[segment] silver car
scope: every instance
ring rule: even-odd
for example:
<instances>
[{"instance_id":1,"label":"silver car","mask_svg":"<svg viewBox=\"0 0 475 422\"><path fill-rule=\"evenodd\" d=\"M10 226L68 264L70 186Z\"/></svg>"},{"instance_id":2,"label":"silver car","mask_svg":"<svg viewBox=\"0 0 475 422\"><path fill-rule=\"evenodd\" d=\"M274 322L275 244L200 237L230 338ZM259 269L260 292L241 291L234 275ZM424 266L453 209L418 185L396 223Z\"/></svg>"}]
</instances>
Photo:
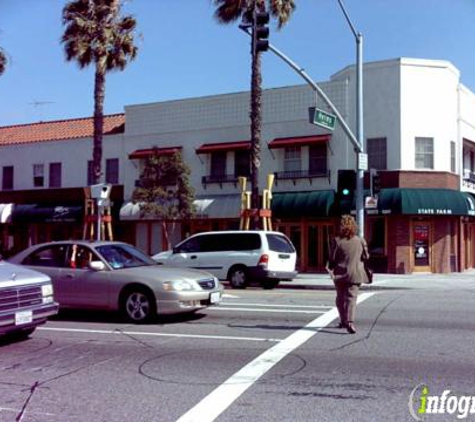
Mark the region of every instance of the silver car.
<instances>
[{"instance_id":1,"label":"silver car","mask_svg":"<svg viewBox=\"0 0 475 422\"><path fill-rule=\"evenodd\" d=\"M71 308L119 310L130 320L137 323L148 321L158 314L172 314L197 311L211 305L217 305L221 299L223 288L215 276L203 271L188 269L170 268L156 265L154 261L138 249L126 243L107 241L76 241L72 240L44 243L33 246L12 257L8 261L45 273L52 279L56 301L60 303L60 308Z\"/></svg>"}]
</instances>

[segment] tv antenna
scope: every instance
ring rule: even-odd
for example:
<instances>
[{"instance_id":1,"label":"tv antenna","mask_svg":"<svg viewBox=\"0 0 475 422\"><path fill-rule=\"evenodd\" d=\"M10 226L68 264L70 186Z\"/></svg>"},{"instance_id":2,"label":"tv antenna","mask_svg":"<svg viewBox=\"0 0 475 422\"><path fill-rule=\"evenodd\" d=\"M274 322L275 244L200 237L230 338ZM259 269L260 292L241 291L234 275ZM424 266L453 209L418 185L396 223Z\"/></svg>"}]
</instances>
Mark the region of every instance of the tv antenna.
<instances>
[{"instance_id":1,"label":"tv antenna","mask_svg":"<svg viewBox=\"0 0 475 422\"><path fill-rule=\"evenodd\" d=\"M32 105L35 108L37 112L41 109L39 108L50 104L54 104L54 102L50 101L40 101L34 100L28 105ZM42 117L41 115L39 120L42 121Z\"/></svg>"}]
</instances>

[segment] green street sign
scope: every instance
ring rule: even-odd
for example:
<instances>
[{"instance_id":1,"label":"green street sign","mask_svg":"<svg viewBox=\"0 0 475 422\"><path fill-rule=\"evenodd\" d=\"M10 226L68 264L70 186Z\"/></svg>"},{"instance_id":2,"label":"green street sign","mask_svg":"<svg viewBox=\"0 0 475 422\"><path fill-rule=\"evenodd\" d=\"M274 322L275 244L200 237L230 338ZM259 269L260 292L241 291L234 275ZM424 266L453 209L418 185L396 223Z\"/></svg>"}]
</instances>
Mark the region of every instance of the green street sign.
<instances>
[{"instance_id":1,"label":"green street sign","mask_svg":"<svg viewBox=\"0 0 475 422\"><path fill-rule=\"evenodd\" d=\"M310 122L312 123L328 129L333 130L335 129L336 117L335 115L326 112L317 108L314 109L313 121Z\"/></svg>"}]
</instances>

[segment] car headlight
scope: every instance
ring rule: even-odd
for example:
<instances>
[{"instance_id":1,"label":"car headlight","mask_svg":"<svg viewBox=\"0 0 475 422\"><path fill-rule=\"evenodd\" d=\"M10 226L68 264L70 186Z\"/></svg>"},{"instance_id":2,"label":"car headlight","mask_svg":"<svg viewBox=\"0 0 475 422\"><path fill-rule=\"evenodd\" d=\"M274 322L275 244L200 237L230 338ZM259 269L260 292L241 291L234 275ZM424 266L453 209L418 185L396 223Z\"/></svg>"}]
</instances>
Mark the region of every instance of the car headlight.
<instances>
[{"instance_id":1,"label":"car headlight","mask_svg":"<svg viewBox=\"0 0 475 422\"><path fill-rule=\"evenodd\" d=\"M52 284L41 285L42 291L42 300L43 304L52 303L53 301L53 288Z\"/></svg>"},{"instance_id":2,"label":"car headlight","mask_svg":"<svg viewBox=\"0 0 475 422\"><path fill-rule=\"evenodd\" d=\"M195 289L194 285L187 281L183 281L177 280L176 281L172 281L164 282L163 284L164 290L169 291L191 291L195 290Z\"/></svg>"}]
</instances>

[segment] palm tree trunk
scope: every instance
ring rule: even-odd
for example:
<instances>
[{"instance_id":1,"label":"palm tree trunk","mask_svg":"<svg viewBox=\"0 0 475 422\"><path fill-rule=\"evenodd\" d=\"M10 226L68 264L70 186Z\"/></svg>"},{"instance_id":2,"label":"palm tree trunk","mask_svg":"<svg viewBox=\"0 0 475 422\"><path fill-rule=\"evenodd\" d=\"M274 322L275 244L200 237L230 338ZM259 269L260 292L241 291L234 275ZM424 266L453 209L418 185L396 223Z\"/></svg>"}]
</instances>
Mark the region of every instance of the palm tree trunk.
<instances>
[{"instance_id":1,"label":"palm tree trunk","mask_svg":"<svg viewBox=\"0 0 475 422\"><path fill-rule=\"evenodd\" d=\"M105 93L105 72L101 70L99 65L97 65L95 74L94 97L94 130L93 153L93 184L97 184L100 182L102 171L102 150L103 128L103 119L104 121L103 113Z\"/></svg>"},{"instance_id":2,"label":"palm tree trunk","mask_svg":"<svg viewBox=\"0 0 475 422\"><path fill-rule=\"evenodd\" d=\"M261 87L262 80L261 71L261 58L260 53L256 51L254 44L252 47L252 64L251 87L251 110L250 114L251 122L251 207L254 209L260 209L259 198L259 176L261 149L261 126L262 122L261 107L262 88ZM258 229L259 223L258 217L255 217L251 223L252 228Z\"/></svg>"}]
</instances>

